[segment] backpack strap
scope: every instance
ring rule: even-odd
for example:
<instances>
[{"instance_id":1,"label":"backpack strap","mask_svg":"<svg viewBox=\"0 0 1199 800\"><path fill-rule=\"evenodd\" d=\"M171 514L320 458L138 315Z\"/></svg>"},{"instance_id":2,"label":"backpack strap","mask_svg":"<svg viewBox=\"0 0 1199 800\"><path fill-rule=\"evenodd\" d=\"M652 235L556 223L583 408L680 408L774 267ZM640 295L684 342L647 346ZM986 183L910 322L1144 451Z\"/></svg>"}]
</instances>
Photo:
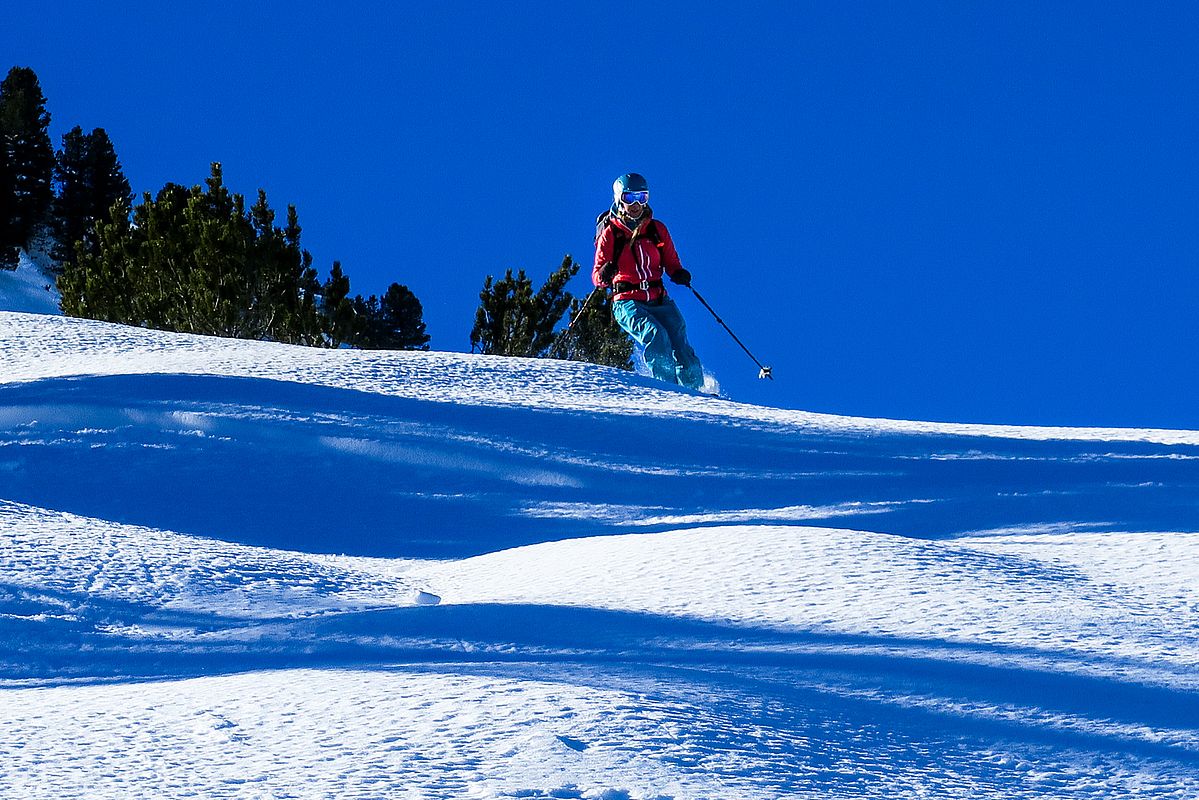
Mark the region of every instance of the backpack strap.
<instances>
[{"instance_id":1,"label":"backpack strap","mask_svg":"<svg viewBox=\"0 0 1199 800\"><path fill-rule=\"evenodd\" d=\"M645 234L649 239L659 250L664 246L661 237L658 220L651 219L646 229Z\"/></svg>"},{"instance_id":2,"label":"backpack strap","mask_svg":"<svg viewBox=\"0 0 1199 800\"><path fill-rule=\"evenodd\" d=\"M659 258L661 255L661 251L664 246L661 236L657 220L652 218L641 232L642 237L649 240L659 251Z\"/></svg>"},{"instance_id":3,"label":"backpack strap","mask_svg":"<svg viewBox=\"0 0 1199 800\"><path fill-rule=\"evenodd\" d=\"M657 219L651 218L644 230L643 235L656 245L660 244L661 240Z\"/></svg>"},{"instance_id":4,"label":"backpack strap","mask_svg":"<svg viewBox=\"0 0 1199 800\"><path fill-rule=\"evenodd\" d=\"M596 227L595 240L597 243L606 228L613 227L614 238L612 264L618 263L621 254L628 241L628 238L611 225L612 215L610 209L602 212L596 219Z\"/></svg>"},{"instance_id":5,"label":"backpack strap","mask_svg":"<svg viewBox=\"0 0 1199 800\"><path fill-rule=\"evenodd\" d=\"M611 263L618 263L624 247L632 240L617 229L614 228L613 259ZM643 233L660 251L663 246L657 220L651 218ZM596 218L596 227L595 240L597 243L605 228L611 225L612 214L610 210L605 210Z\"/></svg>"},{"instance_id":6,"label":"backpack strap","mask_svg":"<svg viewBox=\"0 0 1199 800\"><path fill-rule=\"evenodd\" d=\"M604 229L608 225L611 218L611 210L605 210L598 215L596 219L596 224L594 241L597 242L602 234Z\"/></svg>"}]
</instances>

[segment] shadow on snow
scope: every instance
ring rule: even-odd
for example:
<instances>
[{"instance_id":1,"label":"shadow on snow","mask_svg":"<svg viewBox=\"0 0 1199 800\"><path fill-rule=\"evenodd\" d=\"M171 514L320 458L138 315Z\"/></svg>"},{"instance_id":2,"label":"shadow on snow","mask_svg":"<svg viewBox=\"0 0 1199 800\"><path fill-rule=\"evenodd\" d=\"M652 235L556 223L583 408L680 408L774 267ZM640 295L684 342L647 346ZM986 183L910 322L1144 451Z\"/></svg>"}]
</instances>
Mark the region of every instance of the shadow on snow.
<instances>
[{"instance_id":1,"label":"shadow on snow","mask_svg":"<svg viewBox=\"0 0 1199 800\"><path fill-rule=\"evenodd\" d=\"M777 430L723 419L647 416L619 407L606 414L496 406L465 406L268 380L203 376L141 375L58 379L0 387L0 498L125 523L285 549L393 557L464 557L548 540L729 522L824 525L926 538L1052 522L1093 529L1190 531L1199 505L1199 448L1133 443L1022 440L922 435L847 435L810 428Z\"/></svg>"},{"instance_id":2,"label":"shadow on snow","mask_svg":"<svg viewBox=\"0 0 1199 800\"><path fill-rule=\"evenodd\" d=\"M1128 755L1173 761L1189 770L1199 767L1199 750L1126 733L1140 728L1187 731L1199 716L1199 697L1193 692L1078 674L1053 653L935 641L767 630L625 612L524 605L440 606L325 614L302 620L242 620L183 614L132 604L98 602L90 597L58 597L57 605L71 612L58 619L14 619L22 610L18 589L1 586L1 675L9 686L49 686L182 678L290 668L373 669L539 680L633 693L649 699L701 709L722 719L706 736L727 738L729 747L759 747L742 739L747 725L769 725L793 735L812 725L832 726L860 737L899 737L930 748L960 749L963 740L982 745L998 740L1088 751L1114 757ZM1064 716L1102 725L1067 728L1046 721ZM1114 671L1143 665L1112 660L1097 665ZM186 636L146 634L154 629L191 629ZM1015 715L976 713L980 710L1017 709ZM1038 657L1045 666L1030 667L1025 657ZM929 701L916 705L902 701L913 696Z\"/></svg>"}]
</instances>

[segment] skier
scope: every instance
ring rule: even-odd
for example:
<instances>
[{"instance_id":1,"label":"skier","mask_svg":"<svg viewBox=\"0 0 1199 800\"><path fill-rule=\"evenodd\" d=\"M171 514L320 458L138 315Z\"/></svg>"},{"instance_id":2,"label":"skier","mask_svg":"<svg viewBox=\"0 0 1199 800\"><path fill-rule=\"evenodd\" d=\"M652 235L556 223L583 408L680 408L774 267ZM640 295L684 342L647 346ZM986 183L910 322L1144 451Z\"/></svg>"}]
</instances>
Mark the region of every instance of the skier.
<instances>
[{"instance_id":1,"label":"skier","mask_svg":"<svg viewBox=\"0 0 1199 800\"><path fill-rule=\"evenodd\" d=\"M691 274L681 263L666 226L654 218L649 203L648 184L643 176L631 172L617 178L613 185L614 200L611 209L597 220L596 250L592 278L597 287L613 289L613 315L622 329L643 348L645 360L655 378L699 390L704 383L702 365L687 339L685 322L677 306L667 294L662 279L664 271L674 284L690 287Z\"/></svg>"}]
</instances>

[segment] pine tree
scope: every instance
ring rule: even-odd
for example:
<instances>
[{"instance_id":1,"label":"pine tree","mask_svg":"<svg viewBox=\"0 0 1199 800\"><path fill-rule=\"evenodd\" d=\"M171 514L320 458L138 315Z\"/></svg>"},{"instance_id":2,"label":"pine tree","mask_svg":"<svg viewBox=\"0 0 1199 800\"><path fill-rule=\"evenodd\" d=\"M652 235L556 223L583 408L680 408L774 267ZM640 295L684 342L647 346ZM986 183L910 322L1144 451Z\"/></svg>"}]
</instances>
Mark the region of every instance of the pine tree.
<instances>
[{"instance_id":1,"label":"pine tree","mask_svg":"<svg viewBox=\"0 0 1199 800\"><path fill-rule=\"evenodd\" d=\"M426 332L426 327L423 321L423 308L419 300L406 286L393 282L379 302L379 309L373 346L380 349L428 350L430 337Z\"/></svg>"},{"instance_id":2,"label":"pine tree","mask_svg":"<svg viewBox=\"0 0 1199 800\"><path fill-rule=\"evenodd\" d=\"M115 148L105 129L96 127L89 136L86 165L91 184L92 196L92 220L107 219L109 209L122 198L128 206L132 201L131 187L116 153Z\"/></svg>"},{"instance_id":3,"label":"pine tree","mask_svg":"<svg viewBox=\"0 0 1199 800\"><path fill-rule=\"evenodd\" d=\"M132 275L126 274L126 266L132 263L135 257L129 205L119 202L112 210L108 220L96 224L97 253L84 255L69 263L57 280L61 296L61 308L66 315L130 324L149 325L150 322L135 316L132 293L136 291ZM151 299L145 298L142 303L149 303Z\"/></svg>"},{"instance_id":4,"label":"pine tree","mask_svg":"<svg viewBox=\"0 0 1199 800\"><path fill-rule=\"evenodd\" d=\"M122 199L127 207L132 203L132 194L110 139L101 127L87 135L77 126L63 136L62 149L57 153L55 175L58 191L52 206L52 230L54 242L51 255L60 265L74 261L77 244L94 255L97 248L95 226L97 221L106 221L113 205Z\"/></svg>"},{"instance_id":5,"label":"pine tree","mask_svg":"<svg viewBox=\"0 0 1199 800\"><path fill-rule=\"evenodd\" d=\"M489 354L532 357L545 357L556 339L554 330L569 307L573 298L565 289L566 283L579 271L579 265L568 255L537 292L533 293L532 282L521 269L514 278L511 268L498 282L488 275L485 281L470 338L473 351Z\"/></svg>"},{"instance_id":6,"label":"pine tree","mask_svg":"<svg viewBox=\"0 0 1199 800\"><path fill-rule=\"evenodd\" d=\"M9 164L8 151L0 138L0 270L16 270L18 263L18 253L13 223L15 196L12 173Z\"/></svg>"},{"instance_id":7,"label":"pine tree","mask_svg":"<svg viewBox=\"0 0 1199 800\"><path fill-rule=\"evenodd\" d=\"M530 356L531 336L527 334L531 326L530 310L532 303L532 282L521 269L514 278L512 270L508 269L504 277L497 281L490 275L486 277L470 338L472 351L484 354Z\"/></svg>"},{"instance_id":8,"label":"pine tree","mask_svg":"<svg viewBox=\"0 0 1199 800\"><path fill-rule=\"evenodd\" d=\"M264 192L247 212L243 196L227 191L219 164L215 164L204 188L167 184L153 199L147 194L134 210L131 223L125 199L118 199L107 222L96 225L97 252L79 248L75 262L66 264L60 281L64 313L175 331L310 344L322 343L323 323L317 309L318 282L308 254L299 247L300 230L294 208L289 208L287 228L278 229Z\"/></svg>"},{"instance_id":9,"label":"pine tree","mask_svg":"<svg viewBox=\"0 0 1199 800\"><path fill-rule=\"evenodd\" d=\"M83 242L86 249L94 251L94 242L84 242L90 231L94 238L94 224L96 219L92 214L90 180L87 171L87 135L77 126L63 136L62 145L56 156L55 180L58 186L58 192L53 202L52 225L54 236L54 245L50 255L61 264L74 259L75 242Z\"/></svg>"},{"instance_id":10,"label":"pine tree","mask_svg":"<svg viewBox=\"0 0 1199 800\"><path fill-rule=\"evenodd\" d=\"M545 357L557 338L555 328L569 309L574 298L565 288L571 278L577 274L580 266L567 254L561 264L547 279L534 298L534 306L538 322L535 328L533 339L533 353L538 357Z\"/></svg>"},{"instance_id":11,"label":"pine tree","mask_svg":"<svg viewBox=\"0 0 1199 800\"><path fill-rule=\"evenodd\" d=\"M328 280L322 286L322 303L326 329L331 346L335 347L352 343L355 337L355 310L354 301L349 297L350 289L350 280L344 273L340 262L334 261Z\"/></svg>"},{"instance_id":12,"label":"pine tree","mask_svg":"<svg viewBox=\"0 0 1199 800\"><path fill-rule=\"evenodd\" d=\"M318 307L320 285L316 271L312 266L312 255L301 248L300 239L301 229L298 222L298 213L295 205L288 205L287 225L281 231L283 246L275 251L275 258L278 264L277 273L280 278L275 285L272 299L284 312L280 328L291 332L291 341L301 344L312 345L323 344L325 326ZM266 203L265 193L259 192L262 203Z\"/></svg>"},{"instance_id":13,"label":"pine tree","mask_svg":"<svg viewBox=\"0 0 1199 800\"><path fill-rule=\"evenodd\" d=\"M367 298L360 295L356 295L351 302L352 315L350 319L349 342L353 347L364 349L379 349L378 344L380 307L379 298L373 294Z\"/></svg>"},{"instance_id":14,"label":"pine tree","mask_svg":"<svg viewBox=\"0 0 1199 800\"><path fill-rule=\"evenodd\" d=\"M132 204L132 193L110 139L104 129L97 128L87 135L77 126L63 136L63 148L57 153L55 175L58 191L52 205L51 224L54 243L50 254L60 265L74 261L77 245L94 254L97 250L96 221L107 221L113 205L122 200L127 208Z\"/></svg>"},{"instance_id":15,"label":"pine tree","mask_svg":"<svg viewBox=\"0 0 1199 800\"><path fill-rule=\"evenodd\" d=\"M36 75L31 68L13 67L0 85L0 143L6 150L9 173L8 189L10 193L9 228L7 241L0 242L0 248L27 247L46 225L53 195L54 152L49 135L50 116L45 107L46 102Z\"/></svg>"},{"instance_id":16,"label":"pine tree","mask_svg":"<svg viewBox=\"0 0 1199 800\"><path fill-rule=\"evenodd\" d=\"M324 325L316 306L316 299L319 292L315 271L311 269L311 256L300 248L300 228L295 207L289 205L287 225L282 230L274 226L274 213L270 208L264 191L259 190L258 200L248 214L253 229L245 266L246 277L249 282L244 338L272 338L304 344L316 344L321 340Z\"/></svg>"}]
</instances>

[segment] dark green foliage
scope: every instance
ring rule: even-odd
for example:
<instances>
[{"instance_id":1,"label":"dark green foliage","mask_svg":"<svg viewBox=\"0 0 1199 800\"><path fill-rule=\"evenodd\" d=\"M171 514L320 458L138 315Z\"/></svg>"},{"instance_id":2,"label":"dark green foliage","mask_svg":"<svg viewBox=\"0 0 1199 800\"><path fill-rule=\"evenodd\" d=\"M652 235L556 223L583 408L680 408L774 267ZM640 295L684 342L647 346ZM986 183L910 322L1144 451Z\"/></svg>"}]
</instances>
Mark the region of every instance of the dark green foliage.
<instances>
[{"instance_id":1,"label":"dark green foliage","mask_svg":"<svg viewBox=\"0 0 1199 800\"><path fill-rule=\"evenodd\" d=\"M428 350L429 336L425 333L422 305L408 288L397 283L391 285L381 301L375 294L365 298L360 295L350 298L350 280L342 270L340 262L334 262L330 275L322 289L322 307L325 318L328 343L334 347L347 345L364 349L411 349Z\"/></svg>"},{"instance_id":2,"label":"dark green foliage","mask_svg":"<svg viewBox=\"0 0 1199 800\"><path fill-rule=\"evenodd\" d=\"M78 125L63 136L62 145L56 156L55 180L59 190L53 202L52 226L55 237L55 244L51 254L60 264L74 258L74 242L85 240L90 226L93 240L95 219L107 220L107 214L93 216L89 194L87 173L87 136ZM89 251L94 251L94 241L86 243Z\"/></svg>"},{"instance_id":3,"label":"dark green foliage","mask_svg":"<svg viewBox=\"0 0 1199 800\"><path fill-rule=\"evenodd\" d=\"M29 68L13 67L0 85L0 145L5 151L7 163L4 183L0 185L0 192L6 196L7 220L0 245L0 250L10 251L15 247L27 247L47 221L53 194L54 153L48 131L50 119L37 75Z\"/></svg>"},{"instance_id":4,"label":"dark green foliage","mask_svg":"<svg viewBox=\"0 0 1199 800\"><path fill-rule=\"evenodd\" d=\"M488 275L484 285L471 336L472 350L487 354L534 357L555 357L631 369L633 345L612 317L610 300L597 293L589 304L574 298L565 290L566 283L579 271L579 265L568 255L537 293L523 270L514 275L510 269L498 282ZM570 320L578 319L568 336L564 330L555 330L568 311ZM588 307L578 316L585 303Z\"/></svg>"},{"instance_id":5,"label":"dark green foliage","mask_svg":"<svg viewBox=\"0 0 1199 800\"><path fill-rule=\"evenodd\" d=\"M353 316L352 325L352 336L350 343L355 347L366 349L376 349L373 344L380 314L380 304L377 296L372 295L367 298L357 295L352 301Z\"/></svg>"},{"instance_id":6,"label":"dark green foliage","mask_svg":"<svg viewBox=\"0 0 1199 800\"><path fill-rule=\"evenodd\" d=\"M553 349L552 354L568 360L581 361L632 370L633 342L616 322L612 314L612 300L597 292L580 316L580 309L586 301L575 300L571 305L571 319L575 320L569 335L564 335L561 342Z\"/></svg>"},{"instance_id":7,"label":"dark green foliage","mask_svg":"<svg viewBox=\"0 0 1199 800\"><path fill-rule=\"evenodd\" d=\"M349 298L350 280L344 273L340 262L335 260L328 278L322 288L322 308L326 321L326 329L330 345L336 348L343 344L352 344L357 337L357 328L356 321L358 317L353 300Z\"/></svg>"},{"instance_id":8,"label":"dark green foliage","mask_svg":"<svg viewBox=\"0 0 1199 800\"><path fill-rule=\"evenodd\" d=\"M554 330L571 304L572 295L565 290L566 283L579 271L579 265L567 254L559 268L552 273L540 289L534 294L531 281L521 269L514 278L510 268L503 279L495 281L491 275L486 278L470 337L472 350L486 354L533 357L545 357L555 341Z\"/></svg>"},{"instance_id":9,"label":"dark green foliage","mask_svg":"<svg viewBox=\"0 0 1199 800\"><path fill-rule=\"evenodd\" d=\"M12 174L9 164L9 158L7 148L0 143L0 270L15 270L18 263L18 251L15 242L16 238L13 225L14 207L15 200L12 183Z\"/></svg>"},{"instance_id":10,"label":"dark green foliage","mask_svg":"<svg viewBox=\"0 0 1199 800\"><path fill-rule=\"evenodd\" d=\"M309 256L299 245L300 230L294 208L289 208L287 227L280 229L274 225L274 214L261 191L253 208L246 210L243 196L230 193L223 184L220 165L215 163L205 187L168 184L153 199L147 194L134 210L131 225L126 201L118 200L107 222L96 225L96 252L90 252L81 242L59 281L65 314L176 331L309 344L323 343L323 320L316 307L319 284Z\"/></svg>"},{"instance_id":11,"label":"dark green foliage","mask_svg":"<svg viewBox=\"0 0 1199 800\"><path fill-rule=\"evenodd\" d=\"M363 349L413 350L428 350L429 337L423 319L423 307L414 294L405 286L393 282L382 298L372 295L367 298L358 295L351 301L342 301L350 310L350 314L340 329L349 333L342 341Z\"/></svg>"},{"instance_id":12,"label":"dark green foliage","mask_svg":"<svg viewBox=\"0 0 1199 800\"><path fill-rule=\"evenodd\" d=\"M361 346L378 349L429 350L428 343L430 339L423 321L423 308L419 300L406 286L393 282L379 302L379 312L371 327L371 341Z\"/></svg>"},{"instance_id":13,"label":"dark green foliage","mask_svg":"<svg viewBox=\"0 0 1199 800\"><path fill-rule=\"evenodd\" d=\"M515 278L510 268L498 282L490 274L486 277L470 338L472 351L487 354L510 355L531 355L532 329L534 322L531 313L533 290L531 281L521 269Z\"/></svg>"},{"instance_id":14,"label":"dark green foliage","mask_svg":"<svg viewBox=\"0 0 1199 800\"><path fill-rule=\"evenodd\" d=\"M60 265L74 261L77 243L81 244L85 252L97 255L98 249L95 227L97 221L106 221L114 204L123 200L127 208L132 202L132 194L109 137L101 127L87 135L77 126L63 136L63 148L57 153L55 174L58 192L52 207L52 229L55 242L50 254Z\"/></svg>"},{"instance_id":15,"label":"dark green foliage","mask_svg":"<svg viewBox=\"0 0 1199 800\"><path fill-rule=\"evenodd\" d=\"M263 191L248 210L244 198L225 188L219 164L214 164L205 186L185 187L169 183L154 197L145 195L130 217L129 198L120 194L104 221L95 223L93 234L79 238L59 280L63 311L70 315L176 331L314 345L367 347L377 349L429 349L420 303L406 287L393 283L381 302L377 297L349 299L350 281L336 261L326 282L319 282L310 254L301 248L297 209L289 206L286 226L279 228ZM70 163L82 140L74 131L64 139L64 162ZM64 210L74 195L60 199Z\"/></svg>"},{"instance_id":16,"label":"dark green foliage","mask_svg":"<svg viewBox=\"0 0 1199 800\"><path fill-rule=\"evenodd\" d=\"M300 247L301 230L295 206L289 206L286 226L281 229L274 226L274 213L270 208L264 191L259 190L257 203L249 210L253 233L242 269L249 279L248 294L242 298L247 304L238 313L245 321L245 328L238 335L244 338L263 338L311 345L320 343L323 335L323 322L317 308L320 285L309 254Z\"/></svg>"},{"instance_id":17,"label":"dark green foliage","mask_svg":"<svg viewBox=\"0 0 1199 800\"><path fill-rule=\"evenodd\" d=\"M301 248L297 209L289 206L286 224L280 228L262 190L251 207L224 186L219 163L215 163L205 185L189 188L168 182L154 197L147 193L137 207L109 135L100 127L86 135L78 125L65 135L57 157L50 145L45 99L33 70L14 67L0 86L0 269L16 269L19 252L49 232L52 236L51 257L59 264L63 311L70 315L176 331L304 344L399 349L429 349L421 304L406 287L394 283L383 298L350 297L350 282L337 261L324 285L319 281L309 253Z\"/></svg>"},{"instance_id":18,"label":"dark green foliage","mask_svg":"<svg viewBox=\"0 0 1199 800\"><path fill-rule=\"evenodd\" d=\"M106 211L118 200L124 198L128 204L132 204L132 194L129 182L124 174L111 139L103 128L95 128L90 135L88 144L86 165L94 200L94 208L98 211ZM98 212L96 219L103 219L106 215Z\"/></svg>"}]
</instances>

